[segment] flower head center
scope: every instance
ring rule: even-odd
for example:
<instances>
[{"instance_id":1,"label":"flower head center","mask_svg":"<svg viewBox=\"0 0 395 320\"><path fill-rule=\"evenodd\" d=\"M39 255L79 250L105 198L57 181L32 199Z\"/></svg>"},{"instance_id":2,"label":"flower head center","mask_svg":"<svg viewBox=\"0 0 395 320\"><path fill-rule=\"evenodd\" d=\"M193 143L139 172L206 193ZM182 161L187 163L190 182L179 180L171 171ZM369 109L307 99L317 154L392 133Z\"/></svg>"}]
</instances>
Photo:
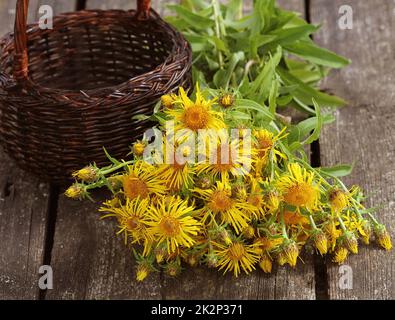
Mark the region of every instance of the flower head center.
<instances>
[{"instance_id":1,"label":"flower head center","mask_svg":"<svg viewBox=\"0 0 395 320\"><path fill-rule=\"evenodd\" d=\"M225 191L216 191L212 196L210 201L209 204L209 208L215 213L220 212L224 212L228 210L232 207L232 200Z\"/></svg>"},{"instance_id":2,"label":"flower head center","mask_svg":"<svg viewBox=\"0 0 395 320\"><path fill-rule=\"evenodd\" d=\"M243 245L239 243L235 243L229 248L228 253L230 259L239 261L240 260L245 256L246 251Z\"/></svg>"},{"instance_id":3,"label":"flower head center","mask_svg":"<svg viewBox=\"0 0 395 320\"><path fill-rule=\"evenodd\" d=\"M139 196L142 200L143 199L148 197L149 191L146 183L140 179L136 177L128 177L123 181L123 185L124 191L126 196L131 199L135 199Z\"/></svg>"},{"instance_id":4,"label":"flower head center","mask_svg":"<svg viewBox=\"0 0 395 320\"><path fill-rule=\"evenodd\" d=\"M209 121L210 115L207 109L204 107L200 105L193 105L185 110L183 118L183 121L186 127L192 130L194 130L203 129L207 127Z\"/></svg>"},{"instance_id":5,"label":"flower head center","mask_svg":"<svg viewBox=\"0 0 395 320\"><path fill-rule=\"evenodd\" d=\"M170 216L164 216L159 224L159 227L163 234L168 237L173 237L179 235L181 230L180 222L175 218Z\"/></svg>"},{"instance_id":6,"label":"flower head center","mask_svg":"<svg viewBox=\"0 0 395 320\"><path fill-rule=\"evenodd\" d=\"M317 198L317 191L310 185L306 183L298 183L288 189L284 196L284 200L289 204L296 206L314 206L314 204Z\"/></svg>"}]
</instances>

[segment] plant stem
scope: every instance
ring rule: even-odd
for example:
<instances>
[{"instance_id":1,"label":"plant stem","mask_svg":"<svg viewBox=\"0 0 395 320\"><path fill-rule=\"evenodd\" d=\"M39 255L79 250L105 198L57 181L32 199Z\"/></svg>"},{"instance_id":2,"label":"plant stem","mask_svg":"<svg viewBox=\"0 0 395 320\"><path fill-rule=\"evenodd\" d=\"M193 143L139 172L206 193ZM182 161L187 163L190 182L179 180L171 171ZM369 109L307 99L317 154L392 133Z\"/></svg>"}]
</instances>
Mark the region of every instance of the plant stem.
<instances>
[{"instance_id":1,"label":"plant stem","mask_svg":"<svg viewBox=\"0 0 395 320\"><path fill-rule=\"evenodd\" d=\"M214 13L215 26L215 30L216 36L217 38L222 40L221 25L221 20L220 22L221 16L219 15L221 15L218 1L216 0L212 0L212 4ZM223 58L222 53L220 50L216 50L218 51L218 56L220 68L223 69L224 65L224 61Z\"/></svg>"}]
</instances>

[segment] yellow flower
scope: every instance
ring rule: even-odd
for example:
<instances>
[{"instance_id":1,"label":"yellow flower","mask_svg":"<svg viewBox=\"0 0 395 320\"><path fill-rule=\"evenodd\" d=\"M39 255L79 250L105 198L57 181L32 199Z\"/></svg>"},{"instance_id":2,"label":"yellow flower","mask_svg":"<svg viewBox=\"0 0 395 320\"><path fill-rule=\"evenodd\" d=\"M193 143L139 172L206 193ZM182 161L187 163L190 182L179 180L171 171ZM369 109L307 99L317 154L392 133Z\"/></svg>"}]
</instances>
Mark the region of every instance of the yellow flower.
<instances>
[{"instance_id":1,"label":"yellow flower","mask_svg":"<svg viewBox=\"0 0 395 320\"><path fill-rule=\"evenodd\" d=\"M146 264L148 263L142 263L138 265L136 275L136 279L139 283L140 282L146 279L146 278L149 274L151 271L151 267Z\"/></svg>"},{"instance_id":2,"label":"yellow flower","mask_svg":"<svg viewBox=\"0 0 395 320\"><path fill-rule=\"evenodd\" d=\"M256 246L263 251L270 251L282 244L283 240L283 238L281 237L275 237L271 238L263 236L258 238L254 241L254 245Z\"/></svg>"},{"instance_id":3,"label":"yellow flower","mask_svg":"<svg viewBox=\"0 0 395 320\"><path fill-rule=\"evenodd\" d=\"M337 239L341 236L342 232L341 230L337 228L337 224L332 220L331 220L324 226L324 230L328 237L328 241L332 252L334 250L336 245Z\"/></svg>"},{"instance_id":4,"label":"yellow flower","mask_svg":"<svg viewBox=\"0 0 395 320\"><path fill-rule=\"evenodd\" d=\"M125 245L129 237L132 239L132 243L144 243L144 255L149 251L152 240L147 231L147 221L148 221L146 212L149 210L149 199L142 199L138 198L131 200L127 198L125 205L120 204L119 201L113 201L105 202L99 210L101 212L109 212L101 218L115 217L118 221L119 227L117 234L124 234Z\"/></svg>"},{"instance_id":5,"label":"yellow flower","mask_svg":"<svg viewBox=\"0 0 395 320\"><path fill-rule=\"evenodd\" d=\"M228 108L232 106L235 100L233 95L228 93L225 93L220 97L218 101L221 106L225 108Z\"/></svg>"},{"instance_id":6,"label":"yellow flower","mask_svg":"<svg viewBox=\"0 0 395 320\"><path fill-rule=\"evenodd\" d=\"M238 234L245 228L248 226L249 216L253 209L253 207L249 204L236 198L232 198L231 193L231 188L228 181L225 179L216 182L216 186L210 189L203 190L199 189L194 190L200 198L201 197L206 203L205 209L205 215L203 219L203 223L212 213L215 217L219 216L222 224L230 224Z\"/></svg>"},{"instance_id":7,"label":"yellow flower","mask_svg":"<svg viewBox=\"0 0 395 320\"><path fill-rule=\"evenodd\" d=\"M255 147L258 151L256 156L255 171L257 176L260 176L262 174L262 170L267 166L269 158L270 152L274 151L273 152L274 157L273 158L274 161L277 162L277 158L281 158L286 159L286 156L282 153L274 148L276 142L287 135L282 135L286 129L285 127L280 133L275 136L273 133L265 129L254 130L253 135L255 142Z\"/></svg>"},{"instance_id":8,"label":"yellow flower","mask_svg":"<svg viewBox=\"0 0 395 320\"><path fill-rule=\"evenodd\" d=\"M344 263L348 256L348 252L347 248L341 246L336 250L335 255L333 259L334 262L340 264Z\"/></svg>"},{"instance_id":9,"label":"yellow flower","mask_svg":"<svg viewBox=\"0 0 395 320\"><path fill-rule=\"evenodd\" d=\"M358 241L354 233L350 232L347 231L343 236L344 242L349 251L350 251L354 254L357 254L358 252Z\"/></svg>"},{"instance_id":10,"label":"yellow flower","mask_svg":"<svg viewBox=\"0 0 395 320\"><path fill-rule=\"evenodd\" d=\"M272 261L270 257L266 254L264 254L261 258L261 259L259 263L260 268L266 273L271 273L272 269Z\"/></svg>"},{"instance_id":11,"label":"yellow flower","mask_svg":"<svg viewBox=\"0 0 395 320\"><path fill-rule=\"evenodd\" d=\"M220 270L225 269L224 272L225 273L229 271L233 272L236 277L240 274L241 270L242 270L247 274L256 269L255 268L254 264L259 261L259 256L257 255L255 247L251 245L247 245L242 242L235 242L228 246L226 246L219 244L215 245L219 248L214 252L219 258L218 266Z\"/></svg>"},{"instance_id":12,"label":"yellow flower","mask_svg":"<svg viewBox=\"0 0 395 320\"><path fill-rule=\"evenodd\" d=\"M166 108L170 109L172 108L175 101L177 100L178 96L176 94L172 93L171 94L167 94L162 96L161 99L162 106Z\"/></svg>"},{"instance_id":13,"label":"yellow flower","mask_svg":"<svg viewBox=\"0 0 395 320\"><path fill-rule=\"evenodd\" d=\"M310 223L309 222L308 218L296 211L295 212L289 211L284 211L283 214L284 223L289 226L298 225L307 225Z\"/></svg>"},{"instance_id":14,"label":"yellow flower","mask_svg":"<svg viewBox=\"0 0 395 320\"><path fill-rule=\"evenodd\" d=\"M314 181L314 173L310 172L303 168L297 163L292 163L288 165L288 172L279 178L276 184L277 187L280 191L285 202L288 204L298 207L304 207L308 209L314 209L318 207L319 199L320 194L319 187Z\"/></svg>"},{"instance_id":15,"label":"yellow flower","mask_svg":"<svg viewBox=\"0 0 395 320\"><path fill-rule=\"evenodd\" d=\"M195 242L194 236L196 236L200 230L201 224L191 216L194 211L194 207L188 205L188 201L177 197L162 198L158 200L156 205L153 205L146 213L148 220L149 232L158 242L158 244L165 243L167 246L168 253L174 253L179 246L191 247Z\"/></svg>"},{"instance_id":16,"label":"yellow flower","mask_svg":"<svg viewBox=\"0 0 395 320\"><path fill-rule=\"evenodd\" d=\"M127 198L131 199L135 199L139 197L143 199L148 197L152 195L161 195L165 194L165 188L162 181L157 177L154 167L142 161L139 161L132 165L128 167L128 173L120 178L122 182L123 186L123 190Z\"/></svg>"},{"instance_id":17,"label":"yellow flower","mask_svg":"<svg viewBox=\"0 0 395 320\"><path fill-rule=\"evenodd\" d=\"M91 183L95 181L99 178L98 171L98 169L92 166L87 166L77 171L72 174L72 176L84 182Z\"/></svg>"},{"instance_id":18,"label":"yellow flower","mask_svg":"<svg viewBox=\"0 0 395 320\"><path fill-rule=\"evenodd\" d=\"M82 200L87 194L86 190L84 185L79 183L75 183L69 187L65 192L65 194L68 198Z\"/></svg>"},{"instance_id":19,"label":"yellow flower","mask_svg":"<svg viewBox=\"0 0 395 320\"><path fill-rule=\"evenodd\" d=\"M190 100L183 88L179 88L179 97L175 102L179 103L180 107L175 107L171 109L166 109L164 112L176 121L175 131L182 129L189 129L196 132L201 129L214 129L216 130L226 128L223 118L223 114L212 109L215 100L205 100L201 93L198 84L196 87L196 101Z\"/></svg>"},{"instance_id":20,"label":"yellow flower","mask_svg":"<svg viewBox=\"0 0 395 320\"><path fill-rule=\"evenodd\" d=\"M377 243L386 250L389 251L392 249L392 243L391 238L389 234L384 225L379 225L375 227L375 234Z\"/></svg>"},{"instance_id":21,"label":"yellow flower","mask_svg":"<svg viewBox=\"0 0 395 320\"><path fill-rule=\"evenodd\" d=\"M342 211L349 205L349 195L340 190L336 189L330 192L329 197L330 203L333 210L338 213Z\"/></svg>"},{"instance_id":22,"label":"yellow flower","mask_svg":"<svg viewBox=\"0 0 395 320\"><path fill-rule=\"evenodd\" d=\"M144 142L138 141L133 144L133 152L135 156L139 157L143 155L146 145Z\"/></svg>"},{"instance_id":23,"label":"yellow flower","mask_svg":"<svg viewBox=\"0 0 395 320\"><path fill-rule=\"evenodd\" d=\"M317 234L315 234L313 238L315 246L321 255L323 255L327 253L328 251L328 240L325 234L325 233L320 230Z\"/></svg>"},{"instance_id":24,"label":"yellow flower","mask_svg":"<svg viewBox=\"0 0 395 320\"><path fill-rule=\"evenodd\" d=\"M245 176L250 172L253 158L255 153L255 149L245 150L243 148L243 142L236 140L231 141L219 141L217 144L213 143L211 148L207 148L206 153L207 154L201 155L203 160L197 164L197 174L206 174L214 177L227 178L230 176Z\"/></svg>"},{"instance_id":25,"label":"yellow flower","mask_svg":"<svg viewBox=\"0 0 395 320\"><path fill-rule=\"evenodd\" d=\"M289 243L285 245L282 252L287 262L291 267L295 267L297 262L297 259L299 255L299 249L297 245L294 241L290 241Z\"/></svg>"}]
</instances>

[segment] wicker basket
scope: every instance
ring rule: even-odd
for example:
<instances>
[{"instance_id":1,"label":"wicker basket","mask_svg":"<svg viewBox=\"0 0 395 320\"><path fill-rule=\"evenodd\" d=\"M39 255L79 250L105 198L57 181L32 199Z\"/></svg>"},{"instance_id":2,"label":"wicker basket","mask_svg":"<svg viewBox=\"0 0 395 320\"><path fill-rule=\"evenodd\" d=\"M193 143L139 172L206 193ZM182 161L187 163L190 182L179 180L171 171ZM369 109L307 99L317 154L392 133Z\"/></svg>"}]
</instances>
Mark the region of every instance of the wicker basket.
<instances>
[{"instance_id":1,"label":"wicker basket","mask_svg":"<svg viewBox=\"0 0 395 320\"><path fill-rule=\"evenodd\" d=\"M0 74L0 139L5 151L23 168L47 180L62 182L69 178L71 172L91 162L101 165L108 163L103 151L104 146L113 156L121 158L129 151L129 145L151 124L145 121L133 122L132 117L138 114L151 114L154 105L163 94L173 91L180 86L189 87L191 79L191 48L182 35L162 20L156 12L150 9L150 0L138 0L138 10L125 11L117 10L90 10L64 14L54 17L52 30L41 30L37 24L26 26L28 0L17 0L15 33L6 35L1 41Z\"/></svg>"}]
</instances>

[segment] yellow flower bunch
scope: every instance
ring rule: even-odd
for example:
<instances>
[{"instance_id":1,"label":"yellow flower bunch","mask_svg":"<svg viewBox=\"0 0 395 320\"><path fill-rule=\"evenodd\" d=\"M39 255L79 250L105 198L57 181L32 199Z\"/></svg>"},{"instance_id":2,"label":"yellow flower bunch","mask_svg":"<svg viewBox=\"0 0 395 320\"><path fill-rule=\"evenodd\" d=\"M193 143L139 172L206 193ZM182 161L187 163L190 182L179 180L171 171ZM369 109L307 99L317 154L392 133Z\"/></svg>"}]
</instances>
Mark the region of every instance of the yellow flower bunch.
<instances>
[{"instance_id":1,"label":"yellow flower bunch","mask_svg":"<svg viewBox=\"0 0 395 320\"><path fill-rule=\"evenodd\" d=\"M136 279L141 282L152 272L162 271L171 276L179 275L184 265L194 266L203 265L226 272L232 272L236 277L243 272L247 274L259 267L266 273L271 272L273 263L295 267L304 246L313 246L320 255L332 254L334 263L343 263L350 253L357 254L360 240L368 244L374 233L378 244L387 250L392 248L391 238L385 228L362 203L364 198L360 189L355 187L348 190L337 176L322 168L312 168L303 156L302 146L297 154L290 144L291 125L286 126L262 106L263 117L257 110L257 106L232 94L220 94L213 90L201 91L197 85L194 100L181 87L178 94L172 93L161 98L162 106L153 117L159 121L157 132L165 132L161 139L157 139L153 142L145 136L132 145L131 159L119 161L109 156L110 165L103 168L90 165L73 174L77 181L65 192L68 197L82 199L89 196L89 191L99 187L107 187L112 193L112 197L103 203L100 209L104 214L101 218L113 218L118 225L117 234L122 235L126 244L131 245L138 263Z\"/></svg>"}]
</instances>

